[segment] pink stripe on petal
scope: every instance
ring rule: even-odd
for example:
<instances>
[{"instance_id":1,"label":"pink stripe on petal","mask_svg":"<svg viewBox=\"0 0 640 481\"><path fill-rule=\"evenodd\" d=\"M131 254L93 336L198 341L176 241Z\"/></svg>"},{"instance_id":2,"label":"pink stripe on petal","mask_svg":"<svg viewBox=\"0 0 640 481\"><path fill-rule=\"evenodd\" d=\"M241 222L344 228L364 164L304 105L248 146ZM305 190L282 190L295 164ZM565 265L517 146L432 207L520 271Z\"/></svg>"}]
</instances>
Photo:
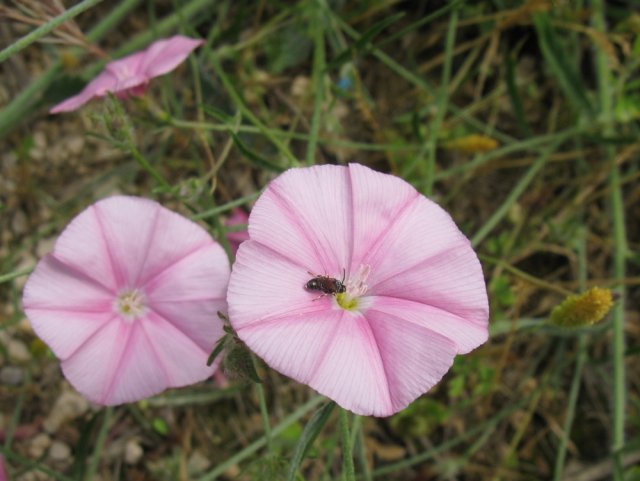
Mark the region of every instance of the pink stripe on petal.
<instances>
[{"instance_id":1,"label":"pink stripe on petal","mask_svg":"<svg viewBox=\"0 0 640 481\"><path fill-rule=\"evenodd\" d=\"M58 310L69 310L85 312L98 312L111 309L113 294L103 286L97 283L82 273L76 271L49 254L40 261L33 272L29 277L24 288L23 303L25 310L32 308Z\"/></svg>"},{"instance_id":2,"label":"pink stripe on petal","mask_svg":"<svg viewBox=\"0 0 640 481\"><path fill-rule=\"evenodd\" d=\"M178 387L202 381L212 375L218 365L207 366L207 360L216 343L224 333L220 328L215 339L210 339L210 344L206 350L201 349L192 339L166 321L156 316L152 316L141 321L141 325L154 350L158 364L161 364L168 379L167 387Z\"/></svg>"},{"instance_id":3,"label":"pink stripe on petal","mask_svg":"<svg viewBox=\"0 0 640 481\"><path fill-rule=\"evenodd\" d=\"M466 354L487 341L488 335L486 326L455 315L449 311L405 299L382 297L369 297L371 303L365 314L368 319L374 312L377 318L383 318L388 317L393 324L397 326L406 323L427 329L432 332L449 339L456 345L458 354Z\"/></svg>"},{"instance_id":4,"label":"pink stripe on petal","mask_svg":"<svg viewBox=\"0 0 640 481\"><path fill-rule=\"evenodd\" d=\"M161 206L155 202L142 198L122 196L117 196L105 199L93 205L93 211L101 228L114 274L119 287L123 288L136 286L138 278L143 267L155 228L156 219L159 214Z\"/></svg>"},{"instance_id":5,"label":"pink stripe on petal","mask_svg":"<svg viewBox=\"0 0 640 481\"><path fill-rule=\"evenodd\" d=\"M396 222L406 218L410 207L421 196L412 186L399 178L385 174L375 172L358 164L349 164L348 169L351 186L351 195L350 206L354 212L353 218L354 248L351 268L355 271L361 264L373 264L371 257L375 253L372 249L376 248L382 238L390 237L396 243L394 247L401 255L412 255L406 251L406 246L401 246L397 244L398 239L391 234L390 229ZM387 250L380 253L387 254Z\"/></svg>"},{"instance_id":6,"label":"pink stripe on petal","mask_svg":"<svg viewBox=\"0 0 640 481\"><path fill-rule=\"evenodd\" d=\"M474 323L479 328L486 330L489 310L487 294L481 267L474 253L468 246L463 244L453 247L408 269L379 282L372 283L370 294L400 298L434 307L453 314Z\"/></svg>"},{"instance_id":7,"label":"pink stripe on petal","mask_svg":"<svg viewBox=\"0 0 640 481\"><path fill-rule=\"evenodd\" d=\"M139 72L148 79L163 75L173 70L185 60L191 52L204 43L204 41L198 39L194 39L179 35L157 41L151 44L144 52L144 58L139 67Z\"/></svg>"},{"instance_id":8,"label":"pink stripe on petal","mask_svg":"<svg viewBox=\"0 0 640 481\"><path fill-rule=\"evenodd\" d=\"M82 346L86 341L107 323L114 320L117 315L110 311L94 312L80 312L32 308L27 308L25 311L35 332L40 338L45 340L57 357L62 360L66 359Z\"/></svg>"},{"instance_id":9,"label":"pink stripe on petal","mask_svg":"<svg viewBox=\"0 0 640 481\"><path fill-rule=\"evenodd\" d=\"M215 246L196 254L203 258L207 256L215 256L217 262L229 264L222 261L227 259L222 248L215 243L209 234L204 228L192 221L176 213L164 208L160 208L157 213L157 217L155 222L145 258L138 281L139 285L144 285L150 280L183 259L208 246Z\"/></svg>"},{"instance_id":10,"label":"pink stripe on petal","mask_svg":"<svg viewBox=\"0 0 640 481\"><path fill-rule=\"evenodd\" d=\"M367 321L360 314L342 311L343 315L336 327L335 335L309 385L334 400L343 407L361 415L387 416L394 412L390 388L384 363Z\"/></svg>"},{"instance_id":11,"label":"pink stripe on petal","mask_svg":"<svg viewBox=\"0 0 640 481\"><path fill-rule=\"evenodd\" d=\"M254 324L245 328L237 328L237 334L253 351L272 367L282 373L304 383L309 383L315 376L337 331L342 315L340 311L329 309L321 312L302 314L295 312L291 316L280 318L271 322Z\"/></svg>"},{"instance_id":12,"label":"pink stripe on petal","mask_svg":"<svg viewBox=\"0 0 640 481\"><path fill-rule=\"evenodd\" d=\"M223 334L222 324L217 315L217 311L225 312L226 304L224 300L217 301L205 300L204 301L174 302L154 302L151 307L152 311L148 316L150 320L158 319L159 323L163 324L167 323L172 325L174 329L179 331L186 337L190 339L204 352L210 353L215 343Z\"/></svg>"},{"instance_id":13,"label":"pink stripe on petal","mask_svg":"<svg viewBox=\"0 0 640 481\"><path fill-rule=\"evenodd\" d=\"M225 298L230 272L229 262L223 248L218 244L209 239L207 244L196 249L192 252L168 266L144 285L144 289L147 293L151 304L157 300L164 301L212 300L216 299L222 302Z\"/></svg>"},{"instance_id":14,"label":"pink stripe on petal","mask_svg":"<svg viewBox=\"0 0 640 481\"><path fill-rule=\"evenodd\" d=\"M70 357L60 363L65 376L76 389L91 401L100 404L118 404L111 401L108 390L117 375L118 366L129 337L131 326L119 321L106 323L96 334L92 336Z\"/></svg>"},{"instance_id":15,"label":"pink stripe on petal","mask_svg":"<svg viewBox=\"0 0 640 481\"><path fill-rule=\"evenodd\" d=\"M91 206L76 216L67 226L56 241L54 252L56 258L103 285L113 292L117 292L118 286L114 273L102 227Z\"/></svg>"},{"instance_id":16,"label":"pink stripe on petal","mask_svg":"<svg viewBox=\"0 0 640 481\"><path fill-rule=\"evenodd\" d=\"M169 374L166 370L161 358L157 354L154 347L141 325L141 321L131 325L128 337L121 340L124 345L120 358L115 361L116 368L111 381L103 395L102 404L110 405L136 401L159 393L166 389L170 384Z\"/></svg>"},{"instance_id":17,"label":"pink stripe on petal","mask_svg":"<svg viewBox=\"0 0 640 481\"><path fill-rule=\"evenodd\" d=\"M451 366L456 353L456 347L454 342L434 332L414 324L405 322L398 322L376 312L367 312L366 316L376 341L376 345L385 368L388 386L391 396L392 406L390 410L376 413L373 415L387 416L404 409L407 405L438 383Z\"/></svg>"},{"instance_id":18,"label":"pink stripe on petal","mask_svg":"<svg viewBox=\"0 0 640 481\"><path fill-rule=\"evenodd\" d=\"M421 196L414 201L408 204L393 223L387 225L382 236L376 237L375 242L362 249L365 254L360 262L372 266L370 281L373 286L380 279L386 279L396 276L400 278L399 274L416 265L435 257L444 251L448 251L458 246L462 246L468 258L473 259L479 269L477 258L470 246L469 242L459 230L448 214L433 202ZM454 276L459 274L450 269Z\"/></svg>"},{"instance_id":19,"label":"pink stripe on petal","mask_svg":"<svg viewBox=\"0 0 640 481\"><path fill-rule=\"evenodd\" d=\"M348 268L350 260L351 240L351 216L349 184L344 167L328 166L300 169L290 169L274 180L256 203L250 215L249 234L251 239L261 243L286 256L294 253L299 262L318 274L330 274Z\"/></svg>"},{"instance_id":20,"label":"pink stripe on petal","mask_svg":"<svg viewBox=\"0 0 640 481\"><path fill-rule=\"evenodd\" d=\"M319 293L306 291L304 287L311 276L304 267L290 263L289 259L254 241L244 241L239 249L229 283L227 298L230 306L229 314L236 329L248 326L268 317L275 317L291 312L324 309L331 305L334 299L327 297L318 299Z\"/></svg>"}]
</instances>

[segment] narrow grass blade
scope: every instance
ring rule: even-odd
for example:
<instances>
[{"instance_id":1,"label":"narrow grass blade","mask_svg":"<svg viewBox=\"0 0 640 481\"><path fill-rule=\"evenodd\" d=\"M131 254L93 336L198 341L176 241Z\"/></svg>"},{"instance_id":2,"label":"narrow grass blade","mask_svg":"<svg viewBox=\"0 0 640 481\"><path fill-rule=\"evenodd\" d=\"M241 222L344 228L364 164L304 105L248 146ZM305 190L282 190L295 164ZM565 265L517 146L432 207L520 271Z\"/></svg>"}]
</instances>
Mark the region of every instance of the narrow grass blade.
<instances>
[{"instance_id":1,"label":"narrow grass blade","mask_svg":"<svg viewBox=\"0 0 640 481\"><path fill-rule=\"evenodd\" d=\"M567 61L567 54L563 51L557 36L551 24L549 17L547 13L538 13L534 15L534 24L537 32L538 42L543 55L553 74L558 82L560 87L571 103L579 110L593 117L594 111L587 95L586 90L578 74L571 63Z\"/></svg>"},{"instance_id":2,"label":"narrow grass blade","mask_svg":"<svg viewBox=\"0 0 640 481\"><path fill-rule=\"evenodd\" d=\"M104 0L84 0L84 1L67 10L16 41L1 51L0 52L0 64L14 54L18 52L50 33L62 24L103 1Z\"/></svg>"},{"instance_id":3,"label":"narrow grass blade","mask_svg":"<svg viewBox=\"0 0 640 481\"><path fill-rule=\"evenodd\" d=\"M351 45L346 49L339 53L327 66L327 70L330 70L338 68L346 62L351 60L356 56L366 51L372 40L385 29L396 22L404 16L405 12L399 12L378 22L361 34L361 36Z\"/></svg>"},{"instance_id":4,"label":"narrow grass blade","mask_svg":"<svg viewBox=\"0 0 640 481\"><path fill-rule=\"evenodd\" d=\"M329 418L335 406L335 402L331 401L319 409L311 418L305 427L300 437L296 446L289 466L289 470L287 476L287 481L294 481L296 476L297 471L301 463L304 459L307 453Z\"/></svg>"},{"instance_id":5,"label":"narrow grass blade","mask_svg":"<svg viewBox=\"0 0 640 481\"><path fill-rule=\"evenodd\" d=\"M285 168L274 164L258 154L247 146L232 130L228 130L228 134L232 137L234 143L244 157L258 167L274 172L282 172Z\"/></svg>"}]
</instances>

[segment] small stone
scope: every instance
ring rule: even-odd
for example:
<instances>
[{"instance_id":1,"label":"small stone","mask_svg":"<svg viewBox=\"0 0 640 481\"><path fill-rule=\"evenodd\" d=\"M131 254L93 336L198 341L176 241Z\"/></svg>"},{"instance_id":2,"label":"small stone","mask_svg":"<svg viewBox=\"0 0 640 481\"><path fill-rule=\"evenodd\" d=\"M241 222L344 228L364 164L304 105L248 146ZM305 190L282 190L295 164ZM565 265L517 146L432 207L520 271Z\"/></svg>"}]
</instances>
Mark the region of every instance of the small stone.
<instances>
[{"instance_id":1,"label":"small stone","mask_svg":"<svg viewBox=\"0 0 640 481\"><path fill-rule=\"evenodd\" d=\"M43 424L44 429L50 433L56 432L63 423L81 416L89 409L89 402L77 392L73 391L65 391L59 396L47 418Z\"/></svg>"},{"instance_id":2,"label":"small stone","mask_svg":"<svg viewBox=\"0 0 640 481\"><path fill-rule=\"evenodd\" d=\"M24 343L20 341L15 339L11 339L7 346L7 351L10 359L17 362L29 362L31 359L31 355L27 347Z\"/></svg>"},{"instance_id":3,"label":"small stone","mask_svg":"<svg viewBox=\"0 0 640 481\"><path fill-rule=\"evenodd\" d=\"M0 384L8 385L12 386L16 386L21 384L24 378L24 373L22 368L14 366L5 366L0 369Z\"/></svg>"},{"instance_id":4,"label":"small stone","mask_svg":"<svg viewBox=\"0 0 640 481\"><path fill-rule=\"evenodd\" d=\"M13 214L12 223L12 229L15 234L21 234L27 231L28 222L27 221L27 217L24 212L25 211L20 210L16 210Z\"/></svg>"},{"instance_id":5,"label":"small stone","mask_svg":"<svg viewBox=\"0 0 640 481\"><path fill-rule=\"evenodd\" d=\"M55 440L52 444L49 450L49 457L51 460L59 462L68 460L71 456L71 448L66 444L60 441Z\"/></svg>"},{"instance_id":6,"label":"small stone","mask_svg":"<svg viewBox=\"0 0 640 481\"><path fill-rule=\"evenodd\" d=\"M194 476L202 473L208 469L212 465L208 457L204 455L201 451L195 450L188 459L187 464L187 470L190 476Z\"/></svg>"},{"instance_id":7,"label":"small stone","mask_svg":"<svg viewBox=\"0 0 640 481\"><path fill-rule=\"evenodd\" d=\"M67 139L66 146L69 152L69 153L77 155L83 151L85 142L84 137L80 136L74 136Z\"/></svg>"},{"instance_id":8,"label":"small stone","mask_svg":"<svg viewBox=\"0 0 640 481\"><path fill-rule=\"evenodd\" d=\"M127 441L125 448L125 453L124 457L125 459L125 463L129 465L134 465L138 463L142 457L144 453L144 451L137 439L131 439Z\"/></svg>"},{"instance_id":9,"label":"small stone","mask_svg":"<svg viewBox=\"0 0 640 481\"><path fill-rule=\"evenodd\" d=\"M31 458L38 459L42 457L51 444L51 439L49 435L45 433L40 433L33 437L29 445L28 451Z\"/></svg>"}]
</instances>

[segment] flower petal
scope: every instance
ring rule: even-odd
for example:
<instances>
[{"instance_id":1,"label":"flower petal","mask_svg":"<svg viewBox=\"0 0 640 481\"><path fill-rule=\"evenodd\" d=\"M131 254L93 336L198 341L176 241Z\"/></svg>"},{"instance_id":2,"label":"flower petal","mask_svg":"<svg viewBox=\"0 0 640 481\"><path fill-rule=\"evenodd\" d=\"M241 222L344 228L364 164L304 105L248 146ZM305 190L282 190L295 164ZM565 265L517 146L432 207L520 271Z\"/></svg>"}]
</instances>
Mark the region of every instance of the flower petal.
<instances>
[{"instance_id":1,"label":"flower petal","mask_svg":"<svg viewBox=\"0 0 640 481\"><path fill-rule=\"evenodd\" d=\"M103 286L94 281L84 273L60 261L54 255L48 254L40 261L26 282L23 295L23 305L26 310L33 308L65 311L94 312L111 311L113 299L113 294Z\"/></svg>"},{"instance_id":2,"label":"flower petal","mask_svg":"<svg viewBox=\"0 0 640 481\"><path fill-rule=\"evenodd\" d=\"M343 407L361 415L387 416L394 412L392 395L387 378L386 367L378 349L367 320L357 313L342 311L343 316L334 326L334 335L325 352L314 378L309 382L310 386L334 400Z\"/></svg>"},{"instance_id":3,"label":"flower petal","mask_svg":"<svg viewBox=\"0 0 640 481\"><path fill-rule=\"evenodd\" d=\"M352 273L362 265L377 262L379 258L372 258L372 251L383 238L391 239L393 251L383 250L376 250L381 253L380 258L387 259L392 266L396 257L403 257L411 256L414 251L408 250L407 246L398 244L398 237L392 235L388 231L400 218L407 217L407 209L421 196L411 185L397 177L377 172L358 164L350 164L348 168L351 190L350 208L353 209L353 249L350 273ZM389 254L390 259L382 257ZM416 252L422 252L423 246Z\"/></svg>"},{"instance_id":4,"label":"flower petal","mask_svg":"<svg viewBox=\"0 0 640 481\"><path fill-rule=\"evenodd\" d=\"M156 301L169 302L182 302L194 300L219 300L221 305L227 305L224 301L228 283L230 269L227 257L221 246L215 243L210 239L209 244L201 247L175 262L167 266L144 284L144 288L148 295L150 304L153 306Z\"/></svg>"},{"instance_id":5,"label":"flower petal","mask_svg":"<svg viewBox=\"0 0 640 481\"><path fill-rule=\"evenodd\" d=\"M48 113L54 114L72 111L77 109L97 96L104 96L109 91L114 91L118 81L116 77L110 72L104 69L98 76L88 83L80 93L67 99L51 108Z\"/></svg>"},{"instance_id":6,"label":"flower petal","mask_svg":"<svg viewBox=\"0 0 640 481\"><path fill-rule=\"evenodd\" d=\"M118 321L108 323L91 337L70 357L62 361L61 366L65 376L78 391L95 403L109 405L140 399L159 392L166 384L166 379L161 370L151 369L149 364L143 361L139 365L139 369L144 371L145 375L132 376L133 361L150 357L151 348L140 335L140 330L137 324ZM114 397L114 391L117 387L118 382L124 382L129 388L130 397Z\"/></svg>"},{"instance_id":7,"label":"flower petal","mask_svg":"<svg viewBox=\"0 0 640 481\"><path fill-rule=\"evenodd\" d=\"M302 169L290 169L271 182L252 210L249 223L249 234L251 239L267 246L284 256L295 258L298 264L318 274L334 277L341 277L343 269L348 268L351 245L351 215L349 185L344 167L326 165Z\"/></svg>"},{"instance_id":8,"label":"flower petal","mask_svg":"<svg viewBox=\"0 0 640 481\"><path fill-rule=\"evenodd\" d=\"M385 316L394 320L394 325L409 324L427 329L431 332L448 339L455 345L457 354L465 354L476 348L488 340L488 332L486 326L455 315L450 311L408 300L391 297L378 296L369 298L370 303L365 314L368 319L375 313L376 318L384 319Z\"/></svg>"},{"instance_id":9,"label":"flower petal","mask_svg":"<svg viewBox=\"0 0 640 481\"><path fill-rule=\"evenodd\" d=\"M238 336L259 356L272 367L282 373L295 379L308 384L314 376L323 357L328 344L332 340L335 333L335 329L342 315L339 311L328 309L319 312L276 318L268 322L256 324L237 329Z\"/></svg>"},{"instance_id":10,"label":"flower petal","mask_svg":"<svg viewBox=\"0 0 640 481\"><path fill-rule=\"evenodd\" d=\"M119 288L132 288L137 286L148 254L162 208L158 203L142 198L123 196L116 196L99 201L91 207L102 232L115 279Z\"/></svg>"},{"instance_id":11,"label":"flower petal","mask_svg":"<svg viewBox=\"0 0 640 481\"><path fill-rule=\"evenodd\" d=\"M230 268L228 260L223 248L213 240L206 230L194 222L161 206L155 218L143 262L137 281L139 285L156 284L161 283L159 277L171 282L171 277L179 279L182 289L190 292L191 298L204 297L209 293L213 293L211 297L224 297L223 291L226 287ZM166 292L173 299L184 299L179 294ZM190 273L180 276L187 269L196 269L197 274ZM211 276L203 284L201 276ZM208 284L213 278L217 284L214 286ZM176 269L174 273L167 272L172 269ZM203 263L202 267L197 265Z\"/></svg>"},{"instance_id":12,"label":"flower petal","mask_svg":"<svg viewBox=\"0 0 640 481\"><path fill-rule=\"evenodd\" d=\"M379 269L383 272L371 284L370 294L399 298L424 304L448 312L471 323L483 330L487 329L489 312L488 299L481 266L471 247L464 243L460 243L442 251L432 257L427 257L411 267L399 260L397 272L383 280L379 278L385 276L384 266ZM397 270L392 266L388 266L389 270Z\"/></svg>"},{"instance_id":13,"label":"flower petal","mask_svg":"<svg viewBox=\"0 0 640 481\"><path fill-rule=\"evenodd\" d=\"M207 360L216 343L224 333L220 322L212 322L211 316L208 325L217 327L214 329L208 328L210 332L216 330L215 335L211 336L206 333L203 337L191 338L162 318L151 312L141 323L146 336L150 341L153 347L157 363L161 366L168 379L167 387L180 387L201 381L211 376L218 365L207 366ZM209 345L203 350L195 340L202 341L208 337Z\"/></svg>"},{"instance_id":14,"label":"flower petal","mask_svg":"<svg viewBox=\"0 0 640 481\"><path fill-rule=\"evenodd\" d=\"M223 299L216 301L207 299L199 301L178 302L172 301L165 302L154 300L151 307L153 312L182 333L201 349L210 353L217 341L223 334L222 324L217 315L217 311L226 312L226 303Z\"/></svg>"},{"instance_id":15,"label":"flower petal","mask_svg":"<svg viewBox=\"0 0 640 481\"><path fill-rule=\"evenodd\" d=\"M198 39L194 39L179 35L178 35L152 43L144 52L144 58L139 67L139 73L149 79L163 75L173 70L185 60L191 52L204 43L204 41Z\"/></svg>"},{"instance_id":16,"label":"flower petal","mask_svg":"<svg viewBox=\"0 0 640 481\"><path fill-rule=\"evenodd\" d=\"M52 350L59 359L64 360L71 356L76 351L92 336L107 323L113 320L117 316L112 312L83 312L34 308L25 308L26 313L35 332Z\"/></svg>"},{"instance_id":17,"label":"flower petal","mask_svg":"<svg viewBox=\"0 0 640 481\"><path fill-rule=\"evenodd\" d=\"M255 323L283 316L292 311L301 315L325 310L336 301L330 296L319 298L319 293L306 291L304 286L311 276L303 268L269 248L250 239L242 243L238 252L229 283L227 298L229 305L229 315L235 328L239 329Z\"/></svg>"},{"instance_id":18,"label":"flower petal","mask_svg":"<svg viewBox=\"0 0 640 481\"><path fill-rule=\"evenodd\" d=\"M375 414L383 416L390 415L401 410L418 397L429 390L441 379L451 366L457 350L454 342L428 329L376 311L367 311L366 316L385 370L386 380L391 398L392 409Z\"/></svg>"}]
</instances>

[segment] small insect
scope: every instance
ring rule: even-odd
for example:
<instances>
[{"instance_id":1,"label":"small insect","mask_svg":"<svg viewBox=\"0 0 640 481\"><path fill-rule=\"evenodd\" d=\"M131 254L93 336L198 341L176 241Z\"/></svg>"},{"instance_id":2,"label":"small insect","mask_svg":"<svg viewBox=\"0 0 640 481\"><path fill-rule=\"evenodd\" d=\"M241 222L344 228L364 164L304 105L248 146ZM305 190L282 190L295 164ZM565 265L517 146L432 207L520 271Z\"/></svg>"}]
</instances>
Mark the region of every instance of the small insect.
<instances>
[{"instance_id":1,"label":"small insect","mask_svg":"<svg viewBox=\"0 0 640 481\"><path fill-rule=\"evenodd\" d=\"M316 275L310 272L308 274L315 276L307 282L304 287L309 291L318 291L322 293L316 300L327 295L333 295L346 292L346 288L344 283L345 277L345 272L343 269L343 276L342 280L322 275Z\"/></svg>"}]
</instances>

